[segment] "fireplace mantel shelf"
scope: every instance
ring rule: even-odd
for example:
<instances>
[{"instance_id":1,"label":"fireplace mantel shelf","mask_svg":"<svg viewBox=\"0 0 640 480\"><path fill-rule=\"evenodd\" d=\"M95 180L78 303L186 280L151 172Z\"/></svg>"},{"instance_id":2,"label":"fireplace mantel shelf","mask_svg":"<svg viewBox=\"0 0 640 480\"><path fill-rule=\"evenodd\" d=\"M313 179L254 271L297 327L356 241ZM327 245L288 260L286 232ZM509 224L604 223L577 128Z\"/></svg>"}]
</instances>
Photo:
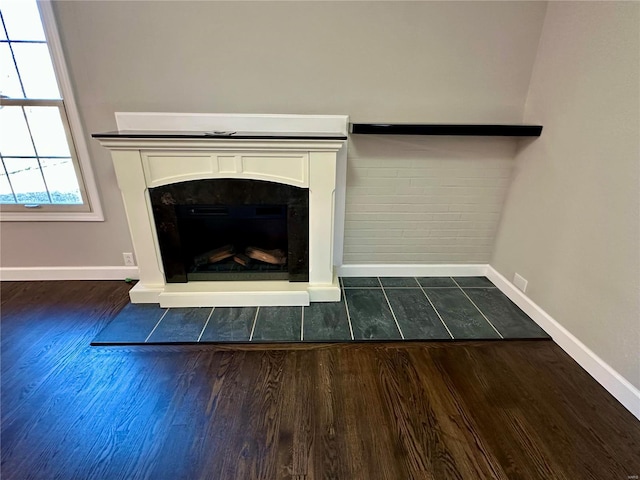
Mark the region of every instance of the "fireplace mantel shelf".
<instances>
[{"instance_id":1,"label":"fireplace mantel shelf","mask_svg":"<svg viewBox=\"0 0 640 480\"><path fill-rule=\"evenodd\" d=\"M393 124L379 123L351 123L351 134L403 135L421 135L464 136L495 136L518 137L540 137L543 128L541 125L501 124L411 124L397 123Z\"/></svg>"},{"instance_id":2,"label":"fireplace mantel shelf","mask_svg":"<svg viewBox=\"0 0 640 480\"><path fill-rule=\"evenodd\" d=\"M346 140L347 136L338 132L257 132L235 131L231 132L201 131L176 131L122 130L91 134L92 137L98 139L170 139L229 140L265 140L269 139L278 140Z\"/></svg>"}]
</instances>

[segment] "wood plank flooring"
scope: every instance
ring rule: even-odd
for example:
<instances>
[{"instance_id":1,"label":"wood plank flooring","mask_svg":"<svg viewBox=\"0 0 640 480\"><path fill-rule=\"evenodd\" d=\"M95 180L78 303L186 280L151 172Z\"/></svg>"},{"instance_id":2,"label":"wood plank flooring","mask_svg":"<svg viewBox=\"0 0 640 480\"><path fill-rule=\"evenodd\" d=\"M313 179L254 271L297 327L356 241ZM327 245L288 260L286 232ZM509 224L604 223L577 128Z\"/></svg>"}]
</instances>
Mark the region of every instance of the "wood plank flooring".
<instances>
[{"instance_id":1,"label":"wood plank flooring","mask_svg":"<svg viewBox=\"0 0 640 480\"><path fill-rule=\"evenodd\" d=\"M442 343L302 344L295 345L90 347L89 342L126 303L129 286L121 282L11 282L1 284L1 478L6 479L315 479L624 479L640 474L640 423L551 341L526 341Z\"/></svg>"}]
</instances>

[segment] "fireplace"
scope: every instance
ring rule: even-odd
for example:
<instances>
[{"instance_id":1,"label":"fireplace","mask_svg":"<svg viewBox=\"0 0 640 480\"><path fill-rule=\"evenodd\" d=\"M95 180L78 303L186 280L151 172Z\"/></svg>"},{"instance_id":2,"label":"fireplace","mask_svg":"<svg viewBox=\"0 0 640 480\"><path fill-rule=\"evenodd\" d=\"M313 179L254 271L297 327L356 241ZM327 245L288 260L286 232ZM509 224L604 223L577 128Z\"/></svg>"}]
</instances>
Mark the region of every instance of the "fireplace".
<instances>
[{"instance_id":1,"label":"fireplace","mask_svg":"<svg viewBox=\"0 0 640 480\"><path fill-rule=\"evenodd\" d=\"M150 189L150 196L166 283L181 283L195 281L227 281L282 280L304 282L309 281L309 193L307 189L267 181L240 179L208 179L170 184Z\"/></svg>"},{"instance_id":2,"label":"fireplace","mask_svg":"<svg viewBox=\"0 0 640 480\"><path fill-rule=\"evenodd\" d=\"M120 130L92 135L110 150L119 187L121 191L139 271L139 282L129 291L132 303L158 303L164 307L308 305L312 301L339 301L340 291L335 266L341 263L346 171L347 116L116 113Z\"/></svg>"}]
</instances>

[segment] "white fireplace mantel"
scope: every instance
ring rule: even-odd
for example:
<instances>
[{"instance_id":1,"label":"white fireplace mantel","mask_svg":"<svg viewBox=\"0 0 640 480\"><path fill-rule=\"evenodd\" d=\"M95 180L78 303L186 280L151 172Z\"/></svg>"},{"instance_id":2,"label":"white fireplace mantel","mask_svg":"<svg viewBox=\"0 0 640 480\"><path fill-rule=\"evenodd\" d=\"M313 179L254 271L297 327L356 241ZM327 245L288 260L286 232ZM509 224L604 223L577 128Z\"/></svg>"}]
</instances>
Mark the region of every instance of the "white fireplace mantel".
<instances>
[{"instance_id":1,"label":"white fireplace mantel","mask_svg":"<svg viewBox=\"0 0 640 480\"><path fill-rule=\"evenodd\" d=\"M343 227L347 116L338 116L151 114L117 114L120 131L94 135L111 153L119 187L122 194L141 280L129 291L132 303L158 303L163 307L308 305L310 301L339 301L340 293L335 266L336 237L340 238ZM154 187L191 180L222 178L265 180L309 189L309 282L269 281L193 281L185 283L166 283L148 189ZM236 131L235 135L222 137L202 135L215 130Z\"/></svg>"}]
</instances>

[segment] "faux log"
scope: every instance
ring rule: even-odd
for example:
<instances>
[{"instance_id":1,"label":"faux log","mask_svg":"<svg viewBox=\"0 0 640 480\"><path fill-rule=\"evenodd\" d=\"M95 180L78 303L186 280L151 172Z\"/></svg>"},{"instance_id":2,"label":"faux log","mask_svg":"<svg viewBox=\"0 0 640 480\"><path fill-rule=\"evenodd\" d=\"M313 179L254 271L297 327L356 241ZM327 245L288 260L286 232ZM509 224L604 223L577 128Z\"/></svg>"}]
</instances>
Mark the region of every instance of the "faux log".
<instances>
[{"instance_id":1,"label":"faux log","mask_svg":"<svg viewBox=\"0 0 640 480\"><path fill-rule=\"evenodd\" d=\"M258 247L248 247L245 251L245 255L250 258L274 265L282 265L286 264L287 259L285 253L281 249L268 250L262 249Z\"/></svg>"},{"instance_id":2,"label":"faux log","mask_svg":"<svg viewBox=\"0 0 640 480\"><path fill-rule=\"evenodd\" d=\"M249 266L252 261L252 259L251 259L245 255L241 254L235 254L233 258L234 261L239 264L246 267Z\"/></svg>"},{"instance_id":3,"label":"faux log","mask_svg":"<svg viewBox=\"0 0 640 480\"><path fill-rule=\"evenodd\" d=\"M209 251L195 257L194 258L194 262L197 266L206 264L207 263L216 263L226 259L234 255L235 251L233 245L225 245L225 246Z\"/></svg>"}]
</instances>

